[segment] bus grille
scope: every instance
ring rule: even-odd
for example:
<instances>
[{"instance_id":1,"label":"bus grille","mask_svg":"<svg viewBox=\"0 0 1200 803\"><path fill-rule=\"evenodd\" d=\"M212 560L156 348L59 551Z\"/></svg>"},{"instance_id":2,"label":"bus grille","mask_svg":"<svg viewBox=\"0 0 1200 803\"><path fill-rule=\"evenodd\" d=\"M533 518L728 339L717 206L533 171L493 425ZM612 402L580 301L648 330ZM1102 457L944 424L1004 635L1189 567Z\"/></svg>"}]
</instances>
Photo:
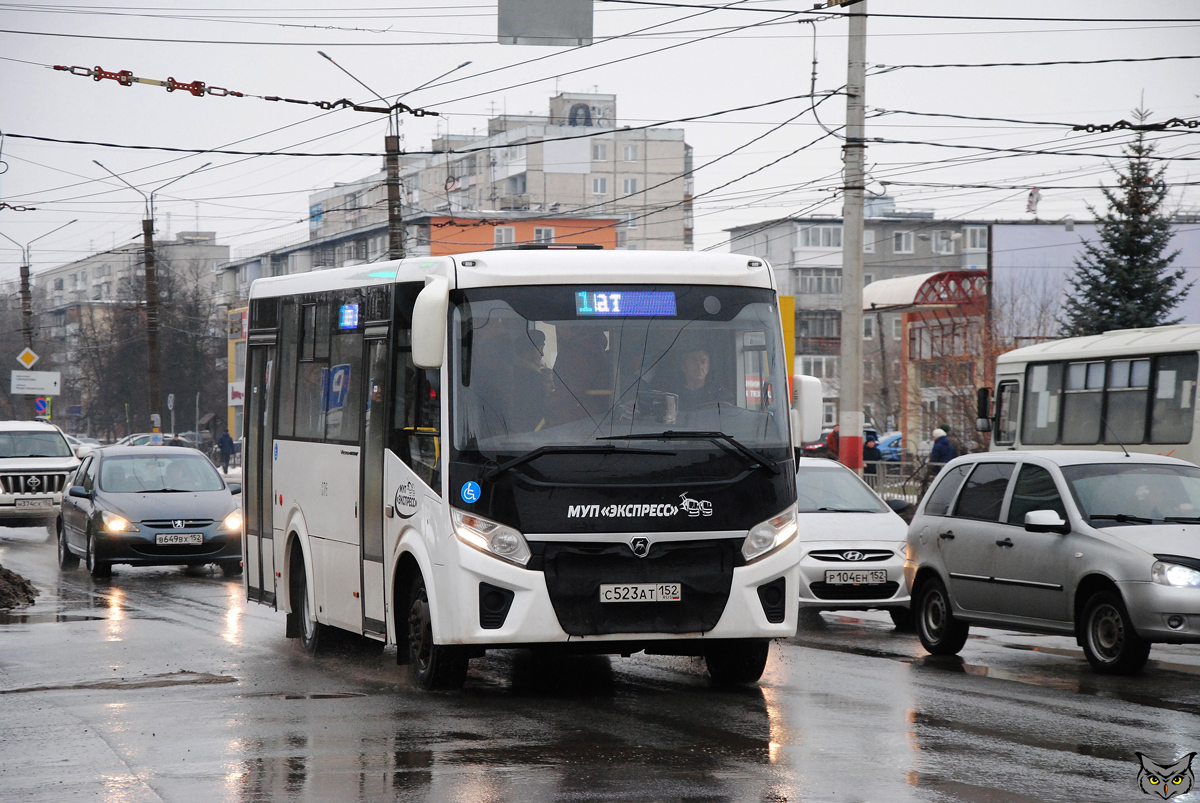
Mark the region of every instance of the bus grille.
<instances>
[{"instance_id":1,"label":"bus grille","mask_svg":"<svg viewBox=\"0 0 1200 803\"><path fill-rule=\"evenodd\" d=\"M21 474L8 474L0 475L0 486L5 494L32 494L61 493L66 483L68 473L23 473Z\"/></svg>"},{"instance_id":2,"label":"bus grille","mask_svg":"<svg viewBox=\"0 0 1200 803\"><path fill-rule=\"evenodd\" d=\"M734 567L743 563L740 552L743 538L655 543L646 557L638 558L625 543L582 543L535 542L530 544L535 554L528 567L544 572L550 599L562 628L572 636L624 633L700 633L713 629L722 615L730 594ZM676 582L681 584L681 602L600 603L600 584L653 583Z\"/></svg>"}]
</instances>

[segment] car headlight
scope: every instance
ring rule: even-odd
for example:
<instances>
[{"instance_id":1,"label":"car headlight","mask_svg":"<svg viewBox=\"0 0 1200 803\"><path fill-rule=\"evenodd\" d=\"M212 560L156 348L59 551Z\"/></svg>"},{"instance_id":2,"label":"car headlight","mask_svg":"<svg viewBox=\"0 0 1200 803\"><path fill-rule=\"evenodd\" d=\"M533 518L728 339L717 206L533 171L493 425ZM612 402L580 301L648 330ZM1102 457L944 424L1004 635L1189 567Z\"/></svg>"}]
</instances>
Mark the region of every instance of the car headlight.
<instances>
[{"instance_id":1,"label":"car headlight","mask_svg":"<svg viewBox=\"0 0 1200 803\"><path fill-rule=\"evenodd\" d=\"M452 518L455 534L459 541L481 551L510 562L524 566L531 559L531 552L523 535L517 530L468 512L452 509Z\"/></svg>"},{"instance_id":2,"label":"car headlight","mask_svg":"<svg viewBox=\"0 0 1200 803\"><path fill-rule=\"evenodd\" d=\"M796 536L798 529L794 505L776 516L758 524L749 530L742 548L742 554L748 563L755 561L780 548Z\"/></svg>"},{"instance_id":3,"label":"car headlight","mask_svg":"<svg viewBox=\"0 0 1200 803\"><path fill-rule=\"evenodd\" d=\"M1154 582L1165 585L1180 587L1200 587L1200 570L1178 564L1156 561L1152 566L1152 578Z\"/></svg>"},{"instance_id":4,"label":"car headlight","mask_svg":"<svg viewBox=\"0 0 1200 803\"><path fill-rule=\"evenodd\" d=\"M101 510L100 513L104 530L111 533L119 533L136 532L140 529L123 517L115 513Z\"/></svg>"},{"instance_id":5,"label":"car headlight","mask_svg":"<svg viewBox=\"0 0 1200 803\"><path fill-rule=\"evenodd\" d=\"M240 531L243 524L243 517L240 509L232 512L222 521L221 530L235 530Z\"/></svg>"}]
</instances>

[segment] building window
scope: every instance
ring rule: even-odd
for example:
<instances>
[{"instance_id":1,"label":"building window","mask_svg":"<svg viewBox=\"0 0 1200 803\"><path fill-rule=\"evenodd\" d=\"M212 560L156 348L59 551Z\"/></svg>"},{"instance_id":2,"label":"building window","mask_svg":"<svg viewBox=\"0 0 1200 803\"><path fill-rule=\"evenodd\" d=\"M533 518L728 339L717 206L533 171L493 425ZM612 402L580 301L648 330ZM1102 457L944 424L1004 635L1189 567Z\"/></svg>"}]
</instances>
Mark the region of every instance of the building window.
<instances>
[{"instance_id":1,"label":"building window","mask_svg":"<svg viewBox=\"0 0 1200 803\"><path fill-rule=\"evenodd\" d=\"M595 195L606 195L608 191L607 188L607 178L603 177L594 177L592 180L592 193Z\"/></svg>"},{"instance_id":2,"label":"building window","mask_svg":"<svg viewBox=\"0 0 1200 803\"><path fill-rule=\"evenodd\" d=\"M797 336L808 338L839 338L841 334L841 317L839 312L832 310L806 310L799 314L797 324Z\"/></svg>"},{"instance_id":3,"label":"building window","mask_svg":"<svg viewBox=\"0 0 1200 803\"><path fill-rule=\"evenodd\" d=\"M623 194L628 195L636 194L638 191L638 179L634 178L625 178L623 181Z\"/></svg>"},{"instance_id":4,"label":"building window","mask_svg":"<svg viewBox=\"0 0 1200 803\"><path fill-rule=\"evenodd\" d=\"M875 253L875 231L873 230L867 229L863 231L863 253Z\"/></svg>"},{"instance_id":5,"label":"building window","mask_svg":"<svg viewBox=\"0 0 1200 803\"><path fill-rule=\"evenodd\" d=\"M812 226L801 229L797 232L797 248L835 248L840 249L842 245L842 228L839 224L834 226Z\"/></svg>"},{"instance_id":6,"label":"building window","mask_svg":"<svg viewBox=\"0 0 1200 803\"><path fill-rule=\"evenodd\" d=\"M494 230L494 244L499 246L515 244L515 227L505 226L497 226Z\"/></svg>"},{"instance_id":7,"label":"building window","mask_svg":"<svg viewBox=\"0 0 1200 803\"><path fill-rule=\"evenodd\" d=\"M954 245L952 232L943 230L935 232L933 238L933 251L937 254L954 254Z\"/></svg>"},{"instance_id":8,"label":"building window","mask_svg":"<svg viewBox=\"0 0 1200 803\"><path fill-rule=\"evenodd\" d=\"M965 242L964 250L969 251L983 251L987 249L988 245L988 231L987 227L965 227L963 231Z\"/></svg>"},{"instance_id":9,"label":"building window","mask_svg":"<svg viewBox=\"0 0 1200 803\"><path fill-rule=\"evenodd\" d=\"M842 290L842 279L841 270L836 268L799 268L800 293L817 294L840 294Z\"/></svg>"},{"instance_id":10,"label":"building window","mask_svg":"<svg viewBox=\"0 0 1200 803\"><path fill-rule=\"evenodd\" d=\"M640 217L640 213L634 212L624 213L625 222L625 228L630 229L634 229L638 228L638 221Z\"/></svg>"},{"instance_id":11,"label":"building window","mask_svg":"<svg viewBox=\"0 0 1200 803\"><path fill-rule=\"evenodd\" d=\"M903 323L902 318L898 316L892 319L892 339L898 341L902 339L902 335Z\"/></svg>"},{"instance_id":12,"label":"building window","mask_svg":"<svg viewBox=\"0 0 1200 803\"><path fill-rule=\"evenodd\" d=\"M836 404L832 403L823 403L823 426L832 427L836 422Z\"/></svg>"},{"instance_id":13,"label":"building window","mask_svg":"<svg viewBox=\"0 0 1200 803\"><path fill-rule=\"evenodd\" d=\"M634 162L638 160L638 145L623 145L623 161L630 162Z\"/></svg>"},{"instance_id":14,"label":"building window","mask_svg":"<svg viewBox=\"0 0 1200 803\"><path fill-rule=\"evenodd\" d=\"M534 243L553 243L555 240L554 228L550 227L535 227L534 232Z\"/></svg>"},{"instance_id":15,"label":"building window","mask_svg":"<svg viewBox=\"0 0 1200 803\"><path fill-rule=\"evenodd\" d=\"M64 282L63 278L59 277L54 279L53 289L57 291L62 291L64 288Z\"/></svg>"},{"instance_id":16,"label":"building window","mask_svg":"<svg viewBox=\"0 0 1200 803\"><path fill-rule=\"evenodd\" d=\"M871 340L875 338L875 320L873 317L863 316L863 340Z\"/></svg>"},{"instance_id":17,"label":"building window","mask_svg":"<svg viewBox=\"0 0 1200 803\"><path fill-rule=\"evenodd\" d=\"M602 162L607 161L607 143L603 142L592 142L592 160Z\"/></svg>"},{"instance_id":18,"label":"building window","mask_svg":"<svg viewBox=\"0 0 1200 803\"><path fill-rule=\"evenodd\" d=\"M874 280L873 274L868 273L864 273L863 278L863 283L864 287L872 283Z\"/></svg>"},{"instance_id":19,"label":"building window","mask_svg":"<svg viewBox=\"0 0 1200 803\"><path fill-rule=\"evenodd\" d=\"M813 356L800 356L801 374L824 379L835 379L839 377L839 357L828 355L817 355Z\"/></svg>"},{"instance_id":20,"label":"building window","mask_svg":"<svg viewBox=\"0 0 1200 803\"><path fill-rule=\"evenodd\" d=\"M893 247L894 253L903 254L910 254L914 252L913 245L913 233L910 231L898 231L893 233Z\"/></svg>"},{"instance_id":21,"label":"building window","mask_svg":"<svg viewBox=\"0 0 1200 803\"><path fill-rule=\"evenodd\" d=\"M628 245L628 232L623 229L619 228L615 231L616 237L616 249L627 249Z\"/></svg>"}]
</instances>

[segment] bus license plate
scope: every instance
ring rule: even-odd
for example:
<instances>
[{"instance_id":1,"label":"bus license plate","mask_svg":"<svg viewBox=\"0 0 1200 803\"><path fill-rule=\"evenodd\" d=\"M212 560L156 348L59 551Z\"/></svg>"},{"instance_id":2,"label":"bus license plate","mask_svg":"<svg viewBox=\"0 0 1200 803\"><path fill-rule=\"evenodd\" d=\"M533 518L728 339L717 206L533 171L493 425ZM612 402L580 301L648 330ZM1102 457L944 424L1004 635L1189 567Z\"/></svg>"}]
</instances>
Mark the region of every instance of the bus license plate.
<instances>
[{"instance_id":1,"label":"bus license plate","mask_svg":"<svg viewBox=\"0 0 1200 803\"><path fill-rule=\"evenodd\" d=\"M681 601L681 583L650 583L646 584L600 584L600 599L601 603L616 602L676 602Z\"/></svg>"},{"instance_id":2,"label":"bus license plate","mask_svg":"<svg viewBox=\"0 0 1200 803\"><path fill-rule=\"evenodd\" d=\"M825 575L825 582L832 585L859 584L882 584L887 582L887 570L826 570Z\"/></svg>"},{"instance_id":3,"label":"bus license plate","mask_svg":"<svg viewBox=\"0 0 1200 803\"><path fill-rule=\"evenodd\" d=\"M15 502L15 508L51 508L55 505L53 499L49 498L38 498L34 499L17 499Z\"/></svg>"},{"instance_id":4,"label":"bus license plate","mask_svg":"<svg viewBox=\"0 0 1200 803\"><path fill-rule=\"evenodd\" d=\"M155 541L156 545L199 545L203 543L203 534L199 533L159 533L155 535Z\"/></svg>"}]
</instances>

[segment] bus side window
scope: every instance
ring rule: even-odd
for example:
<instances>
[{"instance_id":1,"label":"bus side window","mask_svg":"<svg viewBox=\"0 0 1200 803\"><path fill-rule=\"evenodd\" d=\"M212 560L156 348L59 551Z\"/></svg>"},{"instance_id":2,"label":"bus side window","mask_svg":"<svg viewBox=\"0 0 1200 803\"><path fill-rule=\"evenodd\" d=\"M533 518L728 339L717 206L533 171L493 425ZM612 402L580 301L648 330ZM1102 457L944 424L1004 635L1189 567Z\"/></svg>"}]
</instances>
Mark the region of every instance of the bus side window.
<instances>
[{"instance_id":1,"label":"bus side window","mask_svg":"<svg viewBox=\"0 0 1200 803\"><path fill-rule=\"evenodd\" d=\"M1062 390L1063 365L1059 363L1030 365L1026 371L1021 436L1022 444L1055 444L1058 438L1059 406Z\"/></svg>"},{"instance_id":2,"label":"bus side window","mask_svg":"<svg viewBox=\"0 0 1200 803\"><path fill-rule=\"evenodd\" d=\"M440 372L435 369L418 369L412 361L410 332L406 330L396 334L394 378L394 414L389 446L430 488L440 495L440 445L441 403Z\"/></svg>"},{"instance_id":3,"label":"bus side window","mask_svg":"<svg viewBox=\"0 0 1200 803\"><path fill-rule=\"evenodd\" d=\"M1191 442L1194 416L1194 404L1197 376L1197 355L1193 354L1160 356L1155 360L1154 369L1153 407L1151 417L1151 443L1186 443Z\"/></svg>"},{"instance_id":4,"label":"bus side window","mask_svg":"<svg viewBox=\"0 0 1200 803\"><path fill-rule=\"evenodd\" d=\"M1068 363L1066 367L1066 385L1062 404L1063 422L1061 442L1065 444L1086 445L1098 443L1100 439L1106 366L1103 361Z\"/></svg>"},{"instance_id":5,"label":"bus side window","mask_svg":"<svg viewBox=\"0 0 1200 803\"><path fill-rule=\"evenodd\" d=\"M280 350L278 387L279 397L276 428L278 437L289 438L293 436L294 420L296 400L295 388L298 353L298 305L290 299L283 304L282 319L279 338Z\"/></svg>"},{"instance_id":6,"label":"bus side window","mask_svg":"<svg viewBox=\"0 0 1200 803\"><path fill-rule=\"evenodd\" d=\"M999 386L996 403L997 407L996 414L997 424L995 432L995 442L999 445L1012 445L1016 439L1018 423L1018 406L1020 386L1018 382L1002 382Z\"/></svg>"}]
</instances>

